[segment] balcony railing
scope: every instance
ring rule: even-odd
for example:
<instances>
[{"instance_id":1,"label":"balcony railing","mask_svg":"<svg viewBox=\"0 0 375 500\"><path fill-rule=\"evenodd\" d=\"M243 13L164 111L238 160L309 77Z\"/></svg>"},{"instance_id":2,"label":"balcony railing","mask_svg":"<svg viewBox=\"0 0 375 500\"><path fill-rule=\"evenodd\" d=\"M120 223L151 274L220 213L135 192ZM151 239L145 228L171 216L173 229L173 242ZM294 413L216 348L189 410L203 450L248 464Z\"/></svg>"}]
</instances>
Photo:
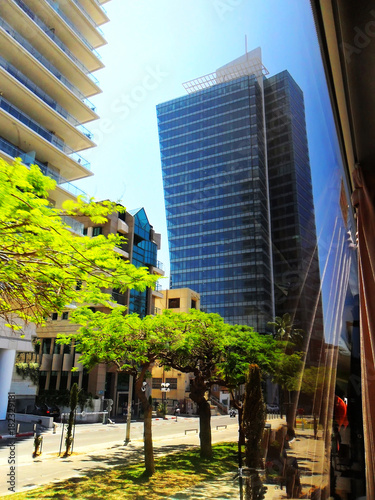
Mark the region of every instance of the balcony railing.
<instances>
[{"instance_id":1,"label":"balcony railing","mask_svg":"<svg viewBox=\"0 0 375 500\"><path fill-rule=\"evenodd\" d=\"M55 180L58 185L75 196L86 196L86 193L71 183L61 176L58 172L54 171L42 163L35 159L33 155L31 155L15 146L0 136L0 150L14 158L20 157L22 161L28 167L33 164L37 165L41 170L43 174Z\"/></svg>"},{"instance_id":2,"label":"balcony railing","mask_svg":"<svg viewBox=\"0 0 375 500\"><path fill-rule=\"evenodd\" d=\"M84 225L84 224L79 222L73 218L68 216L63 216L62 219L68 226L70 226L73 232L80 235L83 235Z\"/></svg>"},{"instance_id":3,"label":"balcony railing","mask_svg":"<svg viewBox=\"0 0 375 500\"><path fill-rule=\"evenodd\" d=\"M89 21L100 33L100 34L104 35L103 32L91 17L80 3L78 0L72 0L77 6Z\"/></svg>"},{"instance_id":4,"label":"balcony railing","mask_svg":"<svg viewBox=\"0 0 375 500\"><path fill-rule=\"evenodd\" d=\"M39 135L48 141L53 145L65 153L71 158L86 168L90 170L90 163L77 153L61 139L55 136L53 133L42 126L18 108L2 97L0 97L0 108L3 109Z\"/></svg>"},{"instance_id":5,"label":"balcony railing","mask_svg":"<svg viewBox=\"0 0 375 500\"><path fill-rule=\"evenodd\" d=\"M58 79L70 90L85 104L94 111L96 110L96 107L65 77L43 56L23 37L8 24L4 20L0 18L0 26L9 34L23 47L37 60L47 69Z\"/></svg>"},{"instance_id":6,"label":"balcony railing","mask_svg":"<svg viewBox=\"0 0 375 500\"><path fill-rule=\"evenodd\" d=\"M0 55L0 65L10 74L42 100L47 104L54 110L58 112L61 116L83 133L84 135L90 139L92 139L93 135L86 127L80 124L78 120L69 113L33 82L16 68L2 57Z\"/></svg>"},{"instance_id":7,"label":"balcony railing","mask_svg":"<svg viewBox=\"0 0 375 500\"><path fill-rule=\"evenodd\" d=\"M97 84L99 83L95 76L91 75L88 69L84 65L81 61L79 61L60 39L55 35L54 31L45 24L41 19L37 17L25 3L21 0L13 0L43 31L46 35L50 37L61 50L63 50L74 63Z\"/></svg>"},{"instance_id":8,"label":"balcony railing","mask_svg":"<svg viewBox=\"0 0 375 500\"><path fill-rule=\"evenodd\" d=\"M46 0L49 4L60 16L65 22L76 34L83 43L95 54L98 59L102 59L100 55L86 39L82 34L80 31L65 13L58 7L57 3L52 0Z\"/></svg>"}]
</instances>

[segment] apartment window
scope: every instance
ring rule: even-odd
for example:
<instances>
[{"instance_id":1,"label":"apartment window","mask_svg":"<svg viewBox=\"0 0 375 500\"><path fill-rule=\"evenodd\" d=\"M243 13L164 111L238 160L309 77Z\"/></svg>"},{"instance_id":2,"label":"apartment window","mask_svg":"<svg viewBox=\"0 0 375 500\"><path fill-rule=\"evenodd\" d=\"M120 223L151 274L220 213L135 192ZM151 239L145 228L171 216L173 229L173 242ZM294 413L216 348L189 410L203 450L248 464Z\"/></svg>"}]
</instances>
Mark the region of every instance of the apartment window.
<instances>
[{"instance_id":1,"label":"apartment window","mask_svg":"<svg viewBox=\"0 0 375 500\"><path fill-rule=\"evenodd\" d=\"M192 299L191 302L191 307L192 309L196 309L196 300Z\"/></svg>"},{"instance_id":2,"label":"apartment window","mask_svg":"<svg viewBox=\"0 0 375 500\"><path fill-rule=\"evenodd\" d=\"M88 232L88 228L83 228L83 235L86 236Z\"/></svg>"},{"instance_id":3,"label":"apartment window","mask_svg":"<svg viewBox=\"0 0 375 500\"><path fill-rule=\"evenodd\" d=\"M50 354L51 346L51 338L45 338L44 340L43 338L42 350L43 354Z\"/></svg>"},{"instance_id":4,"label":"apartment window","mask_svg":"<svg viewBox=\"0 0 375 500\"><path fill-rule=\"evenodd\" d=\"M68 312L63 312L62 315L62 320L68 320L69 314Z\"/></svg>"},{"instance_id":5,"label":"apartment window","mask_svg":"<svg viewBox=\"0 0 375 500\"><path fill-rule=\"evenodd\" d=\"M71 345L69 344L64 344L63 347L63 354L70 354L71 352Z\"/></svg>"},{"instance_id":6,"label":"apartment window","mask_svg":"<svg viewBox=\"0 0 375 500\"><path fill-rule=\"evenodd\" d=\"M170 384L169 388L171 389L169 390L176 390L177 388L177 378L166 378L166 383L168 383Z\"/></svg>"},{"instance_id":7,"label":"apartment window","mask_svg":"<svg viewBox=\"0 0 375 500\"><path fill-rule=\"evenodd\" d=\"M93 229L92 236L94 237L99 235L102 234L102 227L94 227Z\"/></svg>"},{"instance_id":8,"label":"apartment window","mask_svg":"<svg viewBox=\"0 0 375 500\"><path fill-rule=\"evenodd\" d=\"M162 378L152 378L152 389L158 389L160 390L161 388Z\"/></svg>"},{"instance_id":9,"label":"apartment window","mask_svg":"<svg viewBox=\"0 0 375 500\"><path fill-rule=\"evenodd\" d=\"M180 308L180 298L171 298L173 299L169 299L168 303L168 307L169 309L176 308Z\"/></svg>"},{"instance_id":10,"label":"apartment window","mask_svg":"<svg viewBox=\"0 0 375 500\"><path fill-rule=\"evenodd\" d=\"M58 313L52 313L51 317L52 321L54 321L58 320Z\"/></svg>"},{"instance_id":11,"label":"apartment window","mask_svg":"<svg viewBox=\"0 0 375 500\"><path fill-rule=\"evenodd\" d=\"M59 343L58 345L55 338L54 345L53 354L60 354L61 349L61 345Z\"/></svg>"}]
</instances>

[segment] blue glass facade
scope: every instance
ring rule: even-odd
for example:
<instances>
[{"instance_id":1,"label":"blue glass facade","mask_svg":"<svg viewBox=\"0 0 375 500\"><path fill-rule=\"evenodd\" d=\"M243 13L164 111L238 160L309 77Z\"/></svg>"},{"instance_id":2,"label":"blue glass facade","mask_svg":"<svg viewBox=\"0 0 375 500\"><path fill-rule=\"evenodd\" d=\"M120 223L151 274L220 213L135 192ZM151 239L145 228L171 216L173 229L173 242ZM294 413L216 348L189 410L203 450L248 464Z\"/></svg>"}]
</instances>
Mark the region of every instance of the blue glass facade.
<instances>
[{"instance_id":1,"label":"blue glass facade","mask_svg":"<svg viewBox=\"0 0 375 500\"><path fill-rule=\"evenodd\" d=\"M138 268L143 267L157 266L157 244L152 241L152 227L149 222L144 209L143 208L128 212L134 217L134 230L131 262ZM149 314L149 307L150 301L148 295L151 292L148 289L142 292L133 289L130 291L129 304L129 313L137 313L141 318Z\"/></svg>"},{"instance_id":2,"label":"blue glass facade","mask_svg":"<svg viewBox=\"0 0 375 500\"><path fill-rule=\"evenodd\" d=\"M323 327L318 254L311 176L305 120L303 93L291 76L286 70L264 81L268 166L273 255L275 302L275 314L280 316L287 312L293 315L295 325L307 332L312 331L312 338L322 340ZM317 342L316 348L321 348L321 342Z\"/></svg>"},{"instance_id":3,"label":"blue glass facade","mask_svg":"<svg viewBox=\"0 0 375 500\"><path fill-rule=\"evenodd\" d=\"M319 269L311 178L302 92L288 72L284 72L261 81L254 76L243 76L159 105L157 112L171 262L171 287L191 287L200 293L203 310L220 313L229 323L249 324L259 331L265 331L272 316L290 312L297 326L310 332L312 323L318 341L317 348L321 348L322 324Z\"/></svg>"},{"instance_id":4,"label":"blue glass facade","mask_svg":"<svg viewBox=\"0 0 375 500\"><path fill-rule=\"evenodd\" d=\"M244 76L160 105L157 110L170 250L172 284L173 288L189 287L201 293L201 306L203 310L219 313L230 323L249 324L263 332L272 315L272 279L269 217L264 128L263 91L254 76Z\"/></svg>"}]
</instances>

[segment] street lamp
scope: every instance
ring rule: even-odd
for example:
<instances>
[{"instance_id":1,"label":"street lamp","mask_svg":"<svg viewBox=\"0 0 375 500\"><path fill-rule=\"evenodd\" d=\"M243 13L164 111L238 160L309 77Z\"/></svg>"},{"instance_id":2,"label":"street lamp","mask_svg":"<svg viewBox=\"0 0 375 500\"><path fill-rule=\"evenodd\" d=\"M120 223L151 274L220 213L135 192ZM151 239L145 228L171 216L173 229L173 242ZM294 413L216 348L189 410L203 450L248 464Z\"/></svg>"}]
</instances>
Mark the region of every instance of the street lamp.
<instances>
[{"instance_id":1,"label":"street lamp","mask_svg":"<svg viewBox=\"0 0 375 500\"><path fill-rule=\"evenodd\" d=\"M165 393L170 392L170 383L163 383L165 382L161 383L161 392L163 393L165 394L164 398L165 404L165 415L167 412L167 400L166 395ZM163 394L162 395L162 402L163 400Z\"/></svg>"}]
</instances>

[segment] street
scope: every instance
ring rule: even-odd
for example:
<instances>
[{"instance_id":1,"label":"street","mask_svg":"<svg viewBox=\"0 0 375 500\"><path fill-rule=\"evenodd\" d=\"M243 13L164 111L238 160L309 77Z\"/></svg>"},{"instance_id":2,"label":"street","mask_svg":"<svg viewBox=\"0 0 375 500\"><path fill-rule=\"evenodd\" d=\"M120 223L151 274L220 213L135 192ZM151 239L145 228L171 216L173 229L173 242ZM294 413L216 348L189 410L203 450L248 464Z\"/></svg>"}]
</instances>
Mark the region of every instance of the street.
<instances>
[{"instance_id":1,"label":"street","mask_svg":"<svg viewBox=\"0 0 375 500\"><path fill-rule=\"evenodd\" d=\"M16 492L79 475L83 475L86 471L94 469L101 470L121 464L126 459L142 460L143 432L143 422L131 422L131 442L124 446L127 424L78 424L75 429L74 454L67 458L58 457L61 439L61 423L55 435L51 429L44 434L42 455L34 459L32 455L33 451L33 437L16 440L14 472L15 474ZM199 417L181 417L177 419L153 420L153 440L156 454L167 453L184 445L199 445ZM212 431L212 442L233 441L237 439L238 433L237 418L231 418L227 416L214 416L211 421ZM1 440L0 445L0 474L2 479L0 485L0 495L10 494L8 481L10 470L11 440ZM64 439L61 450L64 451Z\"/></svg>"}]
</instances>

